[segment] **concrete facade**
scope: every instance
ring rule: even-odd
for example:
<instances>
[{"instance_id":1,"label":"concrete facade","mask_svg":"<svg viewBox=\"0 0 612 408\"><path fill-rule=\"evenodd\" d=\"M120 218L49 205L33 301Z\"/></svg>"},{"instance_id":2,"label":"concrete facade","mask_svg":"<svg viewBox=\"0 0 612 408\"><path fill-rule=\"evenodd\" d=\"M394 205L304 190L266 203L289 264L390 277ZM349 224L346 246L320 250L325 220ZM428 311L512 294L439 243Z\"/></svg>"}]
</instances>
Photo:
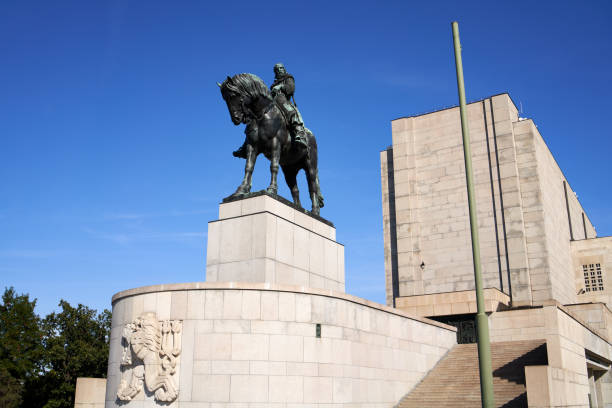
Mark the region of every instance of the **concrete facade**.
<instances>
[{"instance_id":1,"label":"concrete facade","mask_svg":"<svg viewBox=\"0 0 612 408\"><path fill-rule=\"evenodd\" d=\"M160 320L175 319L182 321L182 348L175 375L179 391L179 397L167 407L292 407L315 408L324 406L343 407L391 407L423 377L455 343L455 328L437 322L411 316L401 311L338 292L291 286L251 283L195 283L151 286L118 293L113 298L113 313L106 399L106 408L125 406L125 402L117 400L122 354L121 334L125 326L144 312L154 312ZM140 408L159 406L150 393L140 392L127 406ZM317 338L317 324L321 326Z\"/></svg>"},{"instance_id":2,"label":"concrete facade","mask_svg":"<svg viewBox=\"0 0 612 408\"><path fill-rule=\"evenodd\" d=\"M514 306L575 303L578 299L574 281L571 240L596 237L595 230L532 120L519 118L517 109L506 93L467 105L471 141L484 287L497 289L510 296ZM466 188L459 111L458 107L418 116L392 120L393 145L381 153L381 168L387 304L393 305L396 298L469 290L474 289Z\"/></svg>"},{"instance_id":3,"label":"concrete facade","mask_svg":"<svg viewBox=\"0 0 612 408\"><path fill-rule=\"evenodd\" d=\"M207 282L265 282L334 290L344 292L345 288L344 253L344 246L335 241L336 232L333 226L297 210L286 204L267 195L253 197L219 205L219 219L209 223L207 251L206 278Z\"/></svg>"}]
</instances>

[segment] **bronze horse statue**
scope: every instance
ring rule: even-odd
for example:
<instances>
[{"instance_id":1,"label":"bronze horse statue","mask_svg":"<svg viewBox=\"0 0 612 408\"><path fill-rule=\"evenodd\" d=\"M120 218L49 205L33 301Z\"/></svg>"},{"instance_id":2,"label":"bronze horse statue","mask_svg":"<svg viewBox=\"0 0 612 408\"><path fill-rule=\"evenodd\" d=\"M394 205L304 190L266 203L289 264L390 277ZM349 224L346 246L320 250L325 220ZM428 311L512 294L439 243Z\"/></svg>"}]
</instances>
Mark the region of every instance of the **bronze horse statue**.
<instances>
[{"instance_id":1,"label":"bronze horse statue","mask_svg":"<svg viewBox=\"0 0 612 408\"><path fill-rule=\"evenodd\" d=\"M310 130L306 129L307 146L297 143L293 143L286 120L265 83L256 75L244 73L227 78L222 84L218 84L229 111L232 122L236 125L243 123L247 125L245 132L247 141L246 150L247 154L244 179L235 192L229 198L244 197L250 192L252 183L252 175L257 156L261 153L270 160L271 181L266 191L271 194L276 195L278 190L277 179L279 164L282 169L287 183L290 189L295 204L301 208L296 177L301 168L305 171L312 203L312 213L318 216L324 203L320 189L318 175L318 153L316 139Z\"/></svg>"}]
</instances>

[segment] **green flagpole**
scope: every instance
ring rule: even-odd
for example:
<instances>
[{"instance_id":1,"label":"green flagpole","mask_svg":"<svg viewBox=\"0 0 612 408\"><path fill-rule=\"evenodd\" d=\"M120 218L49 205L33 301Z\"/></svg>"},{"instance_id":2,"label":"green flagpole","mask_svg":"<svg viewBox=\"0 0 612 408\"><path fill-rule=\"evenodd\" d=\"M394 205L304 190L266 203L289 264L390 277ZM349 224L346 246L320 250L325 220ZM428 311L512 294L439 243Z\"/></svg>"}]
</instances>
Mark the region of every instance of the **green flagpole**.
<instances>
[{"instance_id":1,"label":"green flagpole","mask_svg":"<svg viewBox=\"0 0 612 408\"><path fill-rule=\"evenodd\" d=\"M481 391L482 408L491 408L495 407L493 384L488 319L484 307L484 302L480 255L477 215L474 188L470 140L466 109L466 103L458 23L452 21L452 26L457 80L464 154L468 198L473 260L474 269L477 310L476 321Z\"/></svg>"}]
</instances>

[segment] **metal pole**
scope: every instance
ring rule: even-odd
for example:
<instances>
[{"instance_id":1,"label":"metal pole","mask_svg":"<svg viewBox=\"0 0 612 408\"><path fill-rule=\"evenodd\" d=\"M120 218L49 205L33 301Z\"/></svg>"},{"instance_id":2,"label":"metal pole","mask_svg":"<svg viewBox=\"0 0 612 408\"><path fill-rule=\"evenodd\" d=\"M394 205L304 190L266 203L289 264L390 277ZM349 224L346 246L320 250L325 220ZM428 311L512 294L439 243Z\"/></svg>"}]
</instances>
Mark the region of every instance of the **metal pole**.
<instances>
[{"instance_id":1,"label":"metal pole","mask_svg":"<svg viewBox=\"0 0 612 408\"><path fill-rule=\"evenodd\" d=\"M458 22L452 22L452 27L459 99L461 123L463 139L464 155L468 198L474 272L477 307L476 321L480 376L482 408L491 408L495 407L493 384L488 319L484 309L484 301L482 280L477 216L473 177L469 131L466 110L466 103L459 35Z\"/></svg>"}]
</instances>

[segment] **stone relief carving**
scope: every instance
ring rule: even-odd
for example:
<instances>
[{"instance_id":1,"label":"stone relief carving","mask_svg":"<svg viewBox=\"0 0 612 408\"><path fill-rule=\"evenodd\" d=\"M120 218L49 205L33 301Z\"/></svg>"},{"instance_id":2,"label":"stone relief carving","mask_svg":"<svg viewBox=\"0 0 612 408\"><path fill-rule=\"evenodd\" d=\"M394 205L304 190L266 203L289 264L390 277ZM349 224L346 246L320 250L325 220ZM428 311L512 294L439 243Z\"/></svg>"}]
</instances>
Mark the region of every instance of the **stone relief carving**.
<instances>
[{"instance_id":1,"label":"stone relief carving","mask_svg":"<svg viewBox=\"0 0 612 408\"><path fill-rule=\"evenodd\" d=\"M137 395L143 388L143 381L149 392L154 393L155 400L162 402L172 402L178 397L178 388L175 384L173 376L176 371L177 359L181 352L181 338L182 320L169 320L159 321L155 313L151 312L145 312L124 328L122 337L123 353L121 364L122 377L117 394L118 400L129 401Z\"/></svg>"}]
</instances>

